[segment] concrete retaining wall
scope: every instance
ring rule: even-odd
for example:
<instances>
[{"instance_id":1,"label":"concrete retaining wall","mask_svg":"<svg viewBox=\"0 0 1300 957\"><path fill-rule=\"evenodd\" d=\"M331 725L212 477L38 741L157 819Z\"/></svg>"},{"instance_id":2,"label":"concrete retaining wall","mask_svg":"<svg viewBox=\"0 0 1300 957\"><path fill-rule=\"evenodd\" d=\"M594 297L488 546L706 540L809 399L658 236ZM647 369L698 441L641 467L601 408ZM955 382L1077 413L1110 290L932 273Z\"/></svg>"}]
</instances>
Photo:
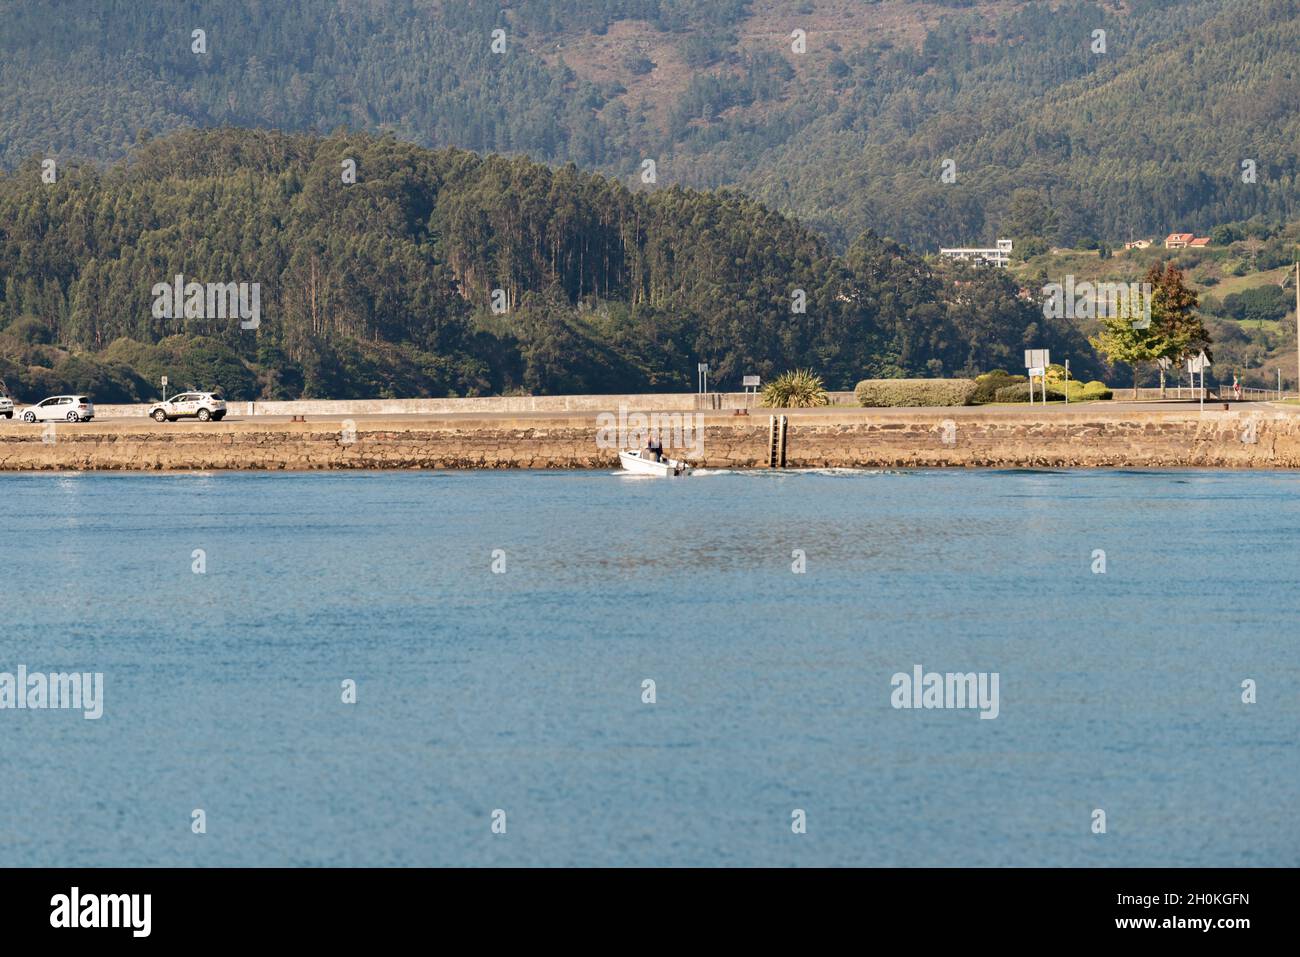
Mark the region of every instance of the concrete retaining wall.
<instances>
[{"instance_id":1,"label":"concrete retaining wall","mask_svg":"<svg viewBox=\"0 0 1300 957\"><path fill-rule=\"evenodd\" d=\"M621 405L633 411L671 411L726 410L757 407L756 396L744 393L714 393L706 396L689 393L660 394L529 396L497 396L493 397L353 400L229 401L229 414L233 416L282 415L335 415L340 416L469 413L511 414L516 413L617 412ZM145 416L149 404L123 405L95 404L98 417ZM831 392L832 402L857 405L852 392Z\"/></svg>"}]
</instances>

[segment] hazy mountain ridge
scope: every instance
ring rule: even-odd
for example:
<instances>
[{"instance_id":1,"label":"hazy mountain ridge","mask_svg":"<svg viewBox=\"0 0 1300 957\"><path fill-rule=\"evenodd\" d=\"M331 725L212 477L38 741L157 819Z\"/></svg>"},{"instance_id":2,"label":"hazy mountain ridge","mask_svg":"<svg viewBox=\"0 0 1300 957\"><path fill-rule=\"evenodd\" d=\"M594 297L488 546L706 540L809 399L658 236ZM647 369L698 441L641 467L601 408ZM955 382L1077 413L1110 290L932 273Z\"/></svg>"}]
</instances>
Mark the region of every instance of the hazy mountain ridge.
<instances>
[{"instance_id":1,"label":"hazy mountain ridge","mask_svg":"<svg viewBox=\"0 0 1300 957\"><path fill-rule=\"evenodd\" d=\"M1132 0L1126 4L811 0L522 0L503 9L462 0L388 0L343 4L288 0L276 4L111 2L72 12L65 3L12 1L0 6L0 162L11 168L32 155L110 159L125 155L141 128L157 134L183 125L390 129L411 142L510 153L609 172L638 187L642 160L655 159L658 184L735 185L817 227L841 249L867 227L929 250L942 243L993 239L1014 189L1038 189L1056 210L1062 242L1208 227L1220 221L1297 216L1296 155L1300 4L1293 0ZM1239 164L1254 158L1259 180L1243 189ZM207 53L191 53L191 30L206 30ZM942 160L956 162L956 183L940 182ZM791 32L806 30L806 53L793 53ZM1095 29L1106 30L1106 53L1090 50ZM494 29L504 29L505 53L491 52Z\"/></svg>"}]
</instances>

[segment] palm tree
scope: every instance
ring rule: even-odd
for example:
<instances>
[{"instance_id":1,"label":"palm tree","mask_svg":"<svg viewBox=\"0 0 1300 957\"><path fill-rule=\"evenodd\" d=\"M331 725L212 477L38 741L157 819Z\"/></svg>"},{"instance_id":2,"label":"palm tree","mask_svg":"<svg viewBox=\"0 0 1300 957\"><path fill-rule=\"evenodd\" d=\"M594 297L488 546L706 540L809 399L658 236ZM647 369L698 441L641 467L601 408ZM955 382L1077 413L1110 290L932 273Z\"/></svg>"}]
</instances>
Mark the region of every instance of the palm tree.
<instances>
[{"instance_id":1,"label":"palm tree","mask_svg":"<svg viewBox=\"0 0 1300 957\"><path fill-rule=\"evenodd\" d=\"M828 406L830 402L821 377L813 374L810 370L796 370L780 375L763 387L761 400L763 407L782 408L802 408Z\"/></svg>"}]
</instances>

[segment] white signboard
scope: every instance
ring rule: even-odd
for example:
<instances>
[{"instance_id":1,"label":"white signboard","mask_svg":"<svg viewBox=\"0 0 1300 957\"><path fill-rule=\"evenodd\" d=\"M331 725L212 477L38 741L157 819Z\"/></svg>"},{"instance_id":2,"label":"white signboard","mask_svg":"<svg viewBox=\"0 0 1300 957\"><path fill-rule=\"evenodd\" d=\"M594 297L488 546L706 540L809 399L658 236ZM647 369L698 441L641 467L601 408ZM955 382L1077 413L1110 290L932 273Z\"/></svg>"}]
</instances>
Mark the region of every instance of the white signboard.
<instances>
[{"instance_id":1,"label":"white signboard","mask_svg":"<svg viewBox=\"0 0 1300 957\"><path fill-rule=\"evenodd\" d=\"M1034 367L1028 369L1028 375L1032 377L1038 377L1045 376L1045 367Z\"/></svg>"},{"instance_id":2,"label":"white signboard","mask_svg":"<svg viewBox=\"0 0 1300 957\"><path fill-rule=\"evenodd\" d=\"M1046 349L1032 349L1030 350L1025 350L1025 365L1027 369L1031 369L1044 368L1050 364L1050 351ZM1043 373L1040 372L1036 373L1030 373L1040 375Z\"/></svg>"},{"instance_id":3,"label":"white signboard","mask_svg":"<svg viewBox=\"0 0 1300 957\"><path fill-rule=\"evenodd\" d=\"M742 384L743 388L758 388L760 385L760 377L755 375L747 375L743 377Z\"/></svg>"},{"instance_id":4,"label":"white signboard","mask_svg":"<svg viewBox=\"0 0 1300 957\"><path fill-rule=\"evenodd\" d=\"M1190 373L1203 373L1205 369L1210 368L1211 362L1203 351L1196 357L1188 360L1188 369Z\"/></svg>"}]
</instances>

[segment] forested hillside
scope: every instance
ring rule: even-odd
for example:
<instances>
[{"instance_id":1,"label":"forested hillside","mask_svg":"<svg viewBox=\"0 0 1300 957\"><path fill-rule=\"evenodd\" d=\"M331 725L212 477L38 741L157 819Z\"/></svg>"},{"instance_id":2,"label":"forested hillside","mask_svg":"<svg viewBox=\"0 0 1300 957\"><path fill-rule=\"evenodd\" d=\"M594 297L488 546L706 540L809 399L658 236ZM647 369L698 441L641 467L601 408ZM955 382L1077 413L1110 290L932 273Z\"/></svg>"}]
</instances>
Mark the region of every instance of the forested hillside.
<instances>
[{"instance_id":1,"label":"forested hillside","mask_svg":"<svg viewBox=\"0 0 1300 957\"><path fill-rule=\"evenodd\" d=\"M841 252L867 228L927 252L942 244L987 241L1022 224L1006 221L1014 192L1031 190L1049 206L1046 241L1066 244L1180 230L1206 231L1219 222L1300 217L1295 145L1300 137L1300 0L1154 0L1034 2L1011 0L521 0L502 4L457 0L203 0L108 0L84 5L45 0L0 0L0 165L12 168L35 155L108 161L126 155L142 130L157 136L179 127L245 126L294 130L388 130L413 143L512 154L609 173L638 188L645 159L656 161L657 186L736 187L816 228ZM944 159L954 162L955 182L941 181ZM1255 182L1241 181L1245 160L1255 161ZM203 52L195 52L194 30L203 30Z\"/></svg>"},{"instance_id":2,"label":"forested hillside","mask_svg":"<svg viewBox=\"0 0 1300 957\"><path fill-rule=\"evenodd\" d=\"M1051 324L1003 270L939 271L899 244L867 232L839 257L819 234L737 193L665 189L635 192L601 175L451 149L431 151L391 137L219 130L181 132L147 142L112 168L66 164L49 184L36 157L0 178L0 375L20 398L67 390L90 391L101 401L147 398L163 373L178 387L224 388L231 397L337 397L690 389L698 360L712 363L716 388L734 390L747 372L767 377L796 366L811 366L839 389L867 376L954 374L1017 366L1024 345L1049 346L1085 375L1097 368L1089 346L1068 324ZM260 324L253 330L211 312L159 315L155 285L183 282L260 284ZM356 162L356 183L344 182L347 160Z\"/></svg>"}]
</instances>

